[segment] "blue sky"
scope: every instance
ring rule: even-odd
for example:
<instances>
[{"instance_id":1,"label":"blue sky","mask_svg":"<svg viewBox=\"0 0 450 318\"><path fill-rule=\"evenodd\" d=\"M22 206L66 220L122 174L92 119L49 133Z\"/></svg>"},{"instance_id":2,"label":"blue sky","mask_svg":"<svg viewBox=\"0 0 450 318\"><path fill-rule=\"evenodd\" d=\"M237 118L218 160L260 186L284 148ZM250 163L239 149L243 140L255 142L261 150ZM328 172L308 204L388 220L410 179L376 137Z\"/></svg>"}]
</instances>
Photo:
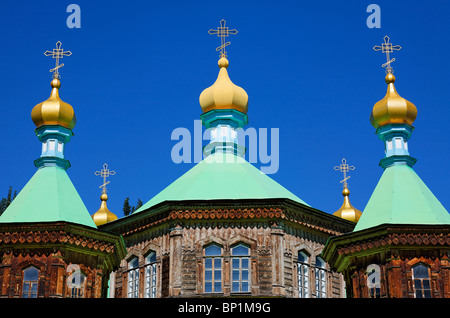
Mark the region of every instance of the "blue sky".
<instances>
[{"instance_id":1,"label":"blue sky","mask_svg":"<svg viewBox=\"0 0 450 318\"><path fill-rule=\"evenodd\" d=\"M373 104L385 96L384 68L385 56L372 50L372 46L381 44L385 35L389 35L392 43L401 45L403 49L393 55L397 90L400 95L414 103L418 109L414 133L408 144L411 155L418 159L414 169L446 208L450 208L449 186L450 170L447 164L450 160L448 123L450 94L449 29L450 0L422 1L379 0L361 1L173 1L121 1L51 0L41 1L1 0L0 5L0 108L0 148L0 196L5 196L9 186L19 191L36 171L32 161L39 157L41 146L34 132L35 127L30 117L31 109L49 96L53 60L43 54L59 41L74 54L62 60L60 97L74 107L77 118L74 136L66 147L66 157L73 165L67 172L92 215L99 207L101 178L93 174L106 162L116 173L108 186L108 208L120 217L124 198L128 196L134 205L139 197L145 203L195 164L172 163L171 150L176 142L169 137L178 126L192 129L202 113L198 100L201 92L215 81L219 70L217 66L219 39L208 34L209 29L218 27L220 19L226 19L228 27L237 29L240 33L229 38L231 45L227 48L230 65L228 69L231 80L245 89L249 96L249 126L256 128L280 128L279 171L270 176L313 207L332 214L342 203L341 174L332 169L344 158L355 168L349 181L351 203L363 211L382 173L379 161L384 155L384 148L369 120ZM381 9L381 29L369 29L366 24L368 4L378 4ZM71 2L81 7L81 28L68 29L66 8Z\"/></svg>"}]
</instances>

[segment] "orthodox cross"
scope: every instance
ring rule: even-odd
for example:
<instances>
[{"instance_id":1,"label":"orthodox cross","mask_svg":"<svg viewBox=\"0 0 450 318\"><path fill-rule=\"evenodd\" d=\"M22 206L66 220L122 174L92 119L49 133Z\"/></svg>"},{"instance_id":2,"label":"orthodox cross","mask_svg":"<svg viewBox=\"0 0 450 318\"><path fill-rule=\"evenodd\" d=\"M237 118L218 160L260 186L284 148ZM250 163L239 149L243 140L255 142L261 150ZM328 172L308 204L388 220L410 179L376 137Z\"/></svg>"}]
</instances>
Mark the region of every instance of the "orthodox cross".
<instances>
[{"instance_id":1,"label":"orthodox cross","mask_svg":"<svg viewBox=\"0 0 450 318\"><path fill-rule=\"evenodd\" d=\"M339 170L343 173L344 179L339 182L342 183L343 183L344 188L346 188L348 187L347 180L351 177L345 174L351 170L354 170L355 168L354 166L350 166L346 163L346 159L344 158L343 158L340 165L334 167L334 170Z\"/></svg>"},{"instance_id":2,"label":"orthodox cross","mask_svg":"<svg viewBox=\"0 0 450 318\"><path fill-rule=\"evenodd\" d=\"M59 64L59 59L61 58L62 60L63 56L70 56L72 53L69 51L65 51L61 48L62 44L59 40L56 44L56 48L51 51L46 51L45 50L44 55L48 56L52 56L52 58L56 59L56 63L55 68L51 69L50 72L53 72L53 79L60 78L60 77L58 69L64 66L64 64Z\"/></svg>"},{"instance_id":3,"label":"orthodox cross","mask_svg":"<svg viewBox=\"0 0 450 318\"><path fill-rule=\"evenodd\" d=\"M102 193L106 193L107 192L106 185L110 183L110 181L106 181L106 178L110 176L111 175L115 175L116 172L115 171L111 171L108 169L108 165L106 163L103 165L103 169L101 171L97 171L96 170L95 175L100 176L103 178L103 184L98 188L102 188Z\"/></svg>"},{"instance_id":4,"label":"orthodox cross","mask_svg":"<svg viewBox=\"0 0 450 318\"><path fill-rule=\"evenodd\" d=\"M377 45L372 48L376 51L381 51L386 54L387 61L386 63L382 65L382 67L386 67L386 73L394 73L390 64L395 61L395 58L390 59L390 55L388 55L394 51L394 50L399 51L402 47L398 45L393 46L392 43L389 43L390 38L387 36L384 37L384 42L381 46Z\"/></svg>"},{"instance_id":5,"label":"orthodox cross","mask_svg":"<svg viewBox=\"0 0 450 318\"><path fill-rule=\"evenodd\" d=\"M220 56L223 57L227 57L225 49L226 46L230 45L231 42L225 42L225 38L229 36L229 34L233 34L234 35L238 33L237 29L229 30L229 28L225 26L226 22L223 18L220 22L220 27L216 30L211 29L207 32L212 35L217 34L218 37L221 37L221 46L217 47L215 51L220 51Z\"/></svg>"}]
</instances>

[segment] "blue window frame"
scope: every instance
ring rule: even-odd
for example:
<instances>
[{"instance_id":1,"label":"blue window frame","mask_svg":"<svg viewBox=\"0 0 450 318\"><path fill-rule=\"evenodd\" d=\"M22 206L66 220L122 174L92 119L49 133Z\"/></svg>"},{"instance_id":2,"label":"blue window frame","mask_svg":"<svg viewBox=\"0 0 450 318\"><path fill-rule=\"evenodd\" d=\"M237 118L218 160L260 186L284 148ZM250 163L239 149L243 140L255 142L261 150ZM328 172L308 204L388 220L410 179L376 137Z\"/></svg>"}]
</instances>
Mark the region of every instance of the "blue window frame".
<instances>
[{"instance_id":1,"label":"blue window frame","mask_svg":"<svg viewBox=\"0 0 450 318\"><path fill-rule=\"evenodd\" d=\"M128 298L138 298L139 296L139 264L138 259L139 258L135 257L128 262Z\"/></svg>"},{"instance_id":2,"label":"blue window frame","mask_svg":"<svg viewBox=\"0 0 450 318\"><path fill-rule=\"evenodd\" d=\"M204 250L204 293L218 293L222 292L222 249L220 246L213 244L205 247Z\"/></svg>"},{"instance_id":3,"label":"blue window frame","mask_svg":"<svg viewBox=\"0 0 450 318\"><path fill-rule=\"evenodd\" d=\"M39 270L34 267L27 267L23 272L23 279L22 294L22 298L37 298L38 292L38 282Z\"/></svg>"},{"instance_id":4,"label":"blue window frame","mask_svg":"<svg viewBox=\"0 0 450 318\"><path fill-rule=\"evenodd\" d=\"M231 264L232 292L250 292L250 283L251 285L250 276L250 248L243 244L239 244L231 248Z\"/></svg>"},{"instance_id":5,"label":"blue window frame","mask_svg":"<svg viewBox=\"0 0 450 318\"><path fill-rule=\"evenodd\" d=\"M156 253L152 251L146 256L145 261L145 292L144 297L147 298L156 298L156 286L157 270L156 257Z\"/></svg>"}]
</instances>

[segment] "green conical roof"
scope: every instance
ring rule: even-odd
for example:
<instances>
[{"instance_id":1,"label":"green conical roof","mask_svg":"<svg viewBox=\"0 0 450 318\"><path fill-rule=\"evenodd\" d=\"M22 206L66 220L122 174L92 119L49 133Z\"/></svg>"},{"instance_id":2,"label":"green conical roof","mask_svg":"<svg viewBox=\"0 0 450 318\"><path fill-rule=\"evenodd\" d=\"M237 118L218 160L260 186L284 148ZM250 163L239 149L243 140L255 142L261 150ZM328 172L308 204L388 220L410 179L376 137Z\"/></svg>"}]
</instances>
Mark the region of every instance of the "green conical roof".
<instances>
[{"instance_id":1,"label":"green conical roof","mask_svg":"<svg viewBox=\"0 0 450 318\"><path fill-rule=\"evenodd\" d=\"M37 170L34 175L0 217L0 223L22 222L26 223L43 222L52 222L65 221L84 225L95 228L96 226L82 200L64 169L57 167L44 167Z\"/></svg>"},{"instance_id":2,"label":"green conical roof","mask_svg":"<svg viewBox=\"0 0 450 318\"><path fill-rule=\"evenodd\" d=\"M377 226L381 224L450 224L450 215L447 211L412 168L407 165L394 165L386 168L375 189L354 230L357 231Z\"/></svg>"},{"instance_id":3,"label":"green conical roof","mask_svg":"<svg viewBox=\"0 0 450 318\"><path fill-rule=\"evenodd\" d=\"M169 200L177 201L184 200L203 200L226 199L256 199L279 198L287 198L305 205L309 205L286 189L252 165L243 159L233 154L218 152L207 157L192 168L149 201L134 213L145 210L161 202Z\"/></svg>"}]
</instances>

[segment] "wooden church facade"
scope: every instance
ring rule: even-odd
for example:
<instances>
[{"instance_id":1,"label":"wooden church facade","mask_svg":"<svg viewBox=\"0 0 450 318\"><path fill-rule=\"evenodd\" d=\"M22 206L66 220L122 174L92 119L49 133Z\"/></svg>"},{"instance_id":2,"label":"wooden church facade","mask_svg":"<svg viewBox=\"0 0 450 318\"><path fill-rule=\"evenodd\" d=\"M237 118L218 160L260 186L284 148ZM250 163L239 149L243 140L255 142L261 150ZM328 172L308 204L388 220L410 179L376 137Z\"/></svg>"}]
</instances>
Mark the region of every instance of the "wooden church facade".
<instances>
[{"instance_id":1,"label":"wooden church facade","mask_svg":"<svg viewBox=\"0 0 450 318\"><path fill-rule=\"evenodd\" d=\"M107 296L109 275L125 255L124 245L120 236L80 225L63 222L51 222L53 223L30 224L0 224L0 251L1 255L0 272L0 298L99 298Z\"/></svg>"},{"instance_id":2,"label":"wooden church facade","mask_svg":"<svg viewBox=\"0 0 450 318\"><path fill-rule=\"evenodd\" d=\"M123 236L127 250L127 254L118 270L110 276L110 297L124 298L253 296L302 297L345 297L343 276L332 271L320 256L328 237L349 232L354 228L353 223L287 199L271 199L267 200L234 200L210 202L166 202L126 218L108 223L99 228L103 230L114 232Z\"/></svg>"},{"instance_id":3,"label":"wooden church facade","mask_svg":"<svg viewBox=\"0 0 450 318\"><path fill-rule=\"evenodd\" d=\"M370 229L346 234L330 239L323 253L331 268L344 274L347 288L347 296L353 298L450 298L450 265L449 261L450 249L450 228L446 225L391 225L386 224Z\"/></svg>"}]
</instances>

